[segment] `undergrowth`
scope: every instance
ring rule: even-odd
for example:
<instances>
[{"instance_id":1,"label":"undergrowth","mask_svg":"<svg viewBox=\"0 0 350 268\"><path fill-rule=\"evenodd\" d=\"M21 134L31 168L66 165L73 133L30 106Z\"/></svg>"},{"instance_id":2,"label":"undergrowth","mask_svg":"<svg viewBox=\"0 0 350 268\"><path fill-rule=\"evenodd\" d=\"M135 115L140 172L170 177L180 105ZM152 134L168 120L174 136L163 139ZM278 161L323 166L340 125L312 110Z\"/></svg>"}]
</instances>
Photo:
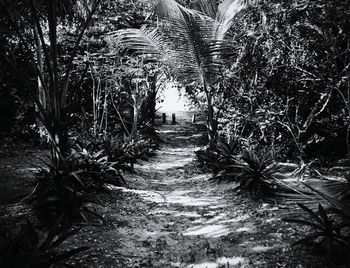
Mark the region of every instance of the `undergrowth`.
<instances>
[{"instance_id":1,"label":"undergrowth","mask_svg":"<svg viewBox=\"0 0 350 268\"><path fill-rule=\"evenodd\" d=\"M42 231L36 227L29 221L25 224L18 231L8 230L6 240L0 244L0 267L5 268L21 268L25 267L30 268L44 268L51 267L53 264L61 266L65 266L68 259L77 254L88 249L88 247L80 247L67 250L62 249L61 244L78 233L79 229L67 230L63 225L64 220L62 216L55 221L48 231Z\"/></svg>"}]
</instances>

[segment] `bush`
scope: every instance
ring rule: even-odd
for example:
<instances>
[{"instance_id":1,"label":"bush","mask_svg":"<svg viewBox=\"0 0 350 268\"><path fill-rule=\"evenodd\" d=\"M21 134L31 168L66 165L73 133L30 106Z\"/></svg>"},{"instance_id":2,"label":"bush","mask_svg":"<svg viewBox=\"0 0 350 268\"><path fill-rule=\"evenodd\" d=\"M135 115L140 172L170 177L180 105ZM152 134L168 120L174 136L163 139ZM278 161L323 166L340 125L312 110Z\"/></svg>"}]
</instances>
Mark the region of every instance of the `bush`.
<instances>
[{"instance_id":1,"label":"bush","mask_svg":"<svg viewBox=\"0 0 350 268\"><path fill-rule=\"evenodd\" d=\"M88 135L79 137L77 144L89 151L98 151L103 150L103 155L107 156L109 162L113 162L116 169L124 171L133 171L133 168L139 159L145 160L149 157L154 155L154 152L156 148L156 144L152 140L151 138L146 138L143 134L138 133L134 138L117 136L115 137L109 137L106 139L93 137Z\"/></svg>"},{"instance_id":2,"label":"bush","mask_svg":"<svg viewBox=\"0 0 350 268\"><path fill-rule=\"evenodd\" d=\"M200 150L196 152L197 159L208 168L212 170L215 174L221 170L225 166L235 163L237 159L237 155L239 151L240 147L240 143L238 139L231 139L228 143L222 138L217 141L215 148L208 148L205 150Z\"/></svg>"},{"instance_id":3,"label":"bush","mask_svg":"<svg viewBox=\"0 0 350 268\"><path fill-rule=\"evenodd\" d=\"M102 150L96 153L90 153L77 145L77 149L73 149L68 157L62 161L60 166L49 165L48 169L42 169L36 175L38 182L36 190L35 207L39 214L40 218L49 223L60 215L64 215L64 219L68 222L79 220L89 221L89 219L99 217L92 209L94 197L97 193L107 192L106 184L111 184L117 186L124 186L125 182L120 170L115 167L116 163L109 162L107 157L102 155Z\"/></svg>"},{"instance_id":4,"label":"bush","mask_svg":"<svg viewBox=\"0 0 350 268\"><path fill-rule=\"evenodd\" d=\"M257 156L250 148L246 148L240 156L232 156L229 158L225 157L226 163L222 164L221 171L214 175L213 180L233 182L237 183L239 185L234 190L239 190L248 191L251 196L260 197L273 196L279 185L274 177L274 175L278 170L274 164L272 153L269 152L262 156Z\"/></svg>"},{"instance_id":5,"label":"bush","mask_svg":"<svg viewBox=\"0 0 350 268\"><path fill-rule=\"evenodd\" d=\"M350 249L350 235L349 231L350 225L350 219L346 220L337 213L332 215L328 215L322 205L319 203L318 211L315 212L302 204L298 202L298 206L307 214L304 218L294 219L284 219L284 221L289 222L296 223L300 225L310 227L310 232L303 238L293 243L293 245L302 244L311 244L319 252L326 255L328 259L334 259L342 256L342 254Z\"/></svg>"},{"instance_id":6,"label":"bush","mask_svg":"<svg viewBox=\"0 0 350 268\"><path fill-rule=\"evenodd\" d=\"M350 248L350 216L349 181L337 181L331 180L319 185L317 189L307 183L302 184L311 192L306 195L298 191L294 193L294 198L306 204L298 203L298 207L302 209L303 214L298 214L298 218L292 218L282 219L285 221L299 224L310 228L305 237L295 242L294 245L299 244L309 244L319 253L324 254L329 261L343 261L343 257L348 257L347 254Z\"/></svg>"},{"instance_id":7,"label":"bush","mask_svg":"<svg viewBox=\"0 0 350 268\"><path fill-rule=\"evenodd\" d=\"M63 251L58 249L61 244L69 238L76 234L78 230L69 231L64 232L62 226L63 218L59 217L48 232L42 234L28 221L26 225L17 233L11 234L4 243L0 245L0 267L7 268L20 268L24 267L31 268L47 268L54 264L59 264L64 265L64 261L76 254L87 249L87 247L81 247L61 252Z\"/></svg>"}]
</instances>

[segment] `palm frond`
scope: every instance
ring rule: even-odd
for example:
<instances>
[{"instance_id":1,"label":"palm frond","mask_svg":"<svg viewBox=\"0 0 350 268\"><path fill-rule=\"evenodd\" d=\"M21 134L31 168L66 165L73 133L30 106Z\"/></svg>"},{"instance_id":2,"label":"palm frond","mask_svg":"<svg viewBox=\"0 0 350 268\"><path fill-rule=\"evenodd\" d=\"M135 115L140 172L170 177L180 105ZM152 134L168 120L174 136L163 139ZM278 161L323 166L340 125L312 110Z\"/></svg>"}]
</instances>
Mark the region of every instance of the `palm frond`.
<instances>
[{"instance_id":1,"label":"palm frond","mask_svg":"<svg viewBox=\"0 0 350 268\"><path fill-rule=\"evenodd\" d=\"M191 8L195 9L212 18L213 19L215 19L217 14L218 8L218 4L216 1L210 0L199 0L192 3Z\"/></svg>"},{"instance_id":2,"label":"palm frond","mask_svg":"<svg viewBox=\"0 0 350 268\"><path fill-rule=\"evenodd\" d=\"M170 48L177 52L176 63L176 68L182 79L184 79L187 83L196 82L201 84L213 74L214 66L219 66L211 61L209 45L210 41L210 35L214 21L210 18L193 10L190 10L184 7L172 0L160 0L157 9L158 18L165 38Z\"/></svg>"},{"instance_id":3,"label":"palm frond","mask_svg":"<svg viewBox=\"0 0 350 268\"><path fill-rule=\"evenodd\" d=\"M220 40L224 39L224 38L226 34L233 26L236 16L243 10L247 7L247 6L243 0L223 0L218 7L217 13L216 16L216 21L218 22L218 26L215 33L216 39Z\"/></svg>"},{"instance_id":4,"label":"palm frond","mask_svg":"<svg viewBox=\"0 0 350 268\"><path fill-rule=\"evenodd\" d=\"M295 193L284 193L279 196L284 197L284 203L294 204L301 203L308 206L311 210L316 210L320 204L327 209L333 208L339 210L343 212L345 216L350 217L350 203L349 199L345 198L343 194L345 189L347 189L348 185L346 182L329 180L329 181L317 181L317 187L306 183L301 183L294 185L289 185L291 189L293 189Z\"/></svg>"},{"instance_id":5,"label":"palm frond","mask_svg":"<svg viewBox=\"0 0 350 268\"><path fill-rule=\"evenodd\" d=\"M324 193L317 189L309 185L305 184L305 186L314 192L323 199L328 202L329 202L330 205L336 209L340 210L346 217L350 217L350 204L349 200L340 200L337 198Z\"/></svg>"},{"instance_id":6,"label":"palm frond","mask_svg":"<svg viewBox=\"0 0 350 268\"><path fill-rule=\"evenodd\" d=\"M125 49L129 49L133 50L135 54L147 55L153 57L157 60L164 59L166 55L165 45L157 28L152 29L147 27L143 27L140 29L133 29L135 28L124 29L109 33L108 40L110 44L114 47L119 50Z\"/></svg>"},{"instance_id":7,"label":"palm frond","mask_svg":"<svg viewBox=\"0 0 350 268\"><path fill-rule=\"evenodd\" d=\"M213 84L221 78L223 62L236 53L231 43L224 40L224 36L228 28L232 26L234 16L243 8L242 1L225 1L217 7L213 4L207 5L210 1L198 1L199 7L199 11L188 9L173 0L160 0L156 6L157 22L157 28L150 31L146 31L147 28L139 29L131 29L121 30L110 34L110 37L115 37L114 43L123 47L127 47L138 52L135 53L155 56L155 59L162 60L172 64L179 78L188 84ZM218 15L212 15L215 11ZM218 17L219 21L214 18Z\"/></svg>"}]
</instances>

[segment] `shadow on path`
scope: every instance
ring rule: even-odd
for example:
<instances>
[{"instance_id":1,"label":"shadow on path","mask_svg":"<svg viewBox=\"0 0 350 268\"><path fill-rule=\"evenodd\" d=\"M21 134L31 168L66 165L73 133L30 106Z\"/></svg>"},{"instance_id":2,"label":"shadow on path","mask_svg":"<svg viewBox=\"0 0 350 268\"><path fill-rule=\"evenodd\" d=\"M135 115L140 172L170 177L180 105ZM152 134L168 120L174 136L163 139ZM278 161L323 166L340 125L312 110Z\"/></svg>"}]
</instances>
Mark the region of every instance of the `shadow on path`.
<instances>
[{"instance_id":1,"label":"shadow on path","mask_svg":"<svg viewBox=\"0 0 350 268\"><path fill-rule=\"evenodd\" d=\"M195 152L205 140L205 133L200 125L193 125L186 122L180 125L168 125L160 126L158 132L164 143L160 151L150 161L144 162L136 167L136 176L132 175L127 179L132 189L116 188L116 190L137 195L139 199L130 206L138 206L143 203L142 213L124 215L122 221L128 223L124 226L118 227L116 231L119 235L120 244L118 252L124 256L133 256L128 267L233 267L253 267L249 255L261 252L266 252L285 246L281 241L282 233L273 232L274 237L263 238L259 237L261 219L257 219L254 215L254 210L259 209L255 203L253 208L241 197L233 196L231 185L219 185L208 182L210 174L202 174L197 168L194 162ZM267 219L272 226L277 219L273 213L274 207L269 211L269 204L264 204L264 213L271 212ZM254 266L266 267L264 260L260 260L255 257Z\"/></svg>"}]
</instances>

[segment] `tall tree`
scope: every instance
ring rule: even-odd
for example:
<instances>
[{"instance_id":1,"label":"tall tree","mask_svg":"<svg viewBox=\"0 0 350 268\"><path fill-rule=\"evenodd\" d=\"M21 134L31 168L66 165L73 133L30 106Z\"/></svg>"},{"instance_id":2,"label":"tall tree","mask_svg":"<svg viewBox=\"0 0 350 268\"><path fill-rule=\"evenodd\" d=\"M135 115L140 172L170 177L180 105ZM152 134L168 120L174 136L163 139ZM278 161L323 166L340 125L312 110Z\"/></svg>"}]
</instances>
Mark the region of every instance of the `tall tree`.
<instances>
[{"instance_id":1,"label":"tall tree","mask_svg":"<svg viewBox=\"0 0 350 268\"><path fill-rule=\"evenodd\" d=\"M227 62L231 60L235 53L234 44L226 39L230 31L235 22L235 19L247 5L241 0L225 0L218 4L214 1L204 0L195 1L193 5L194 9L189 9L172 0L160 0L156 8L156 24L138 29L127 29L118 31L111 33L111 43L118 47L130 48L138 54L143 54L154 60L162 61L172 67L178 79L184 85L194 88L198 88L205 94L206 100L206 104L209 145L214 145L217 134L217 120L215 114L215 109L213 99L218 88L219 83L223 76L223 68Z\"/></svg>"},{"instance_id":2,"label":"tall tree","mask_svg":"<svg viewBox=\"0 0 350 268\"><path fill-rule=\"evenodd\" d=\"M8 10L7 1L1 0L0 6L8 18L10 24L15 30L18 40L26 49L28 53L32 52L32 62L35 66L40 82L41 88L40 98L38 92L34 93L36 103L38 107L38 118L46 129L49 136L52 152L52 159L58 165L68 150L68 122L69 118L68 113L67 99L70 83L70 78L73 67L73 62L79 48L80 43L86 30L90 24L93 16L100 4L102 0L65 2L67 1L47 0L38 2L31 0L27 2L17 1L28 13L33 26L32 33L33 31L40 40L36 40L37 54L32 48L30 43L17 23L16 20ZM58 25L60 16L64 15L66 10L71 11L75 5L80 8L82 3L85 3L82 8L86 11L85 18L79 27L77 27L77 34L69 58L67 65L63 68L58 64L60 60L58 50ZM47 22L47 31L43 26ZM43 105L41 99L45 99L45 105ZM42 55L37 51L42 49ZM45 34L49 37L46 41Z\"/></svg>"}]
</instances>

